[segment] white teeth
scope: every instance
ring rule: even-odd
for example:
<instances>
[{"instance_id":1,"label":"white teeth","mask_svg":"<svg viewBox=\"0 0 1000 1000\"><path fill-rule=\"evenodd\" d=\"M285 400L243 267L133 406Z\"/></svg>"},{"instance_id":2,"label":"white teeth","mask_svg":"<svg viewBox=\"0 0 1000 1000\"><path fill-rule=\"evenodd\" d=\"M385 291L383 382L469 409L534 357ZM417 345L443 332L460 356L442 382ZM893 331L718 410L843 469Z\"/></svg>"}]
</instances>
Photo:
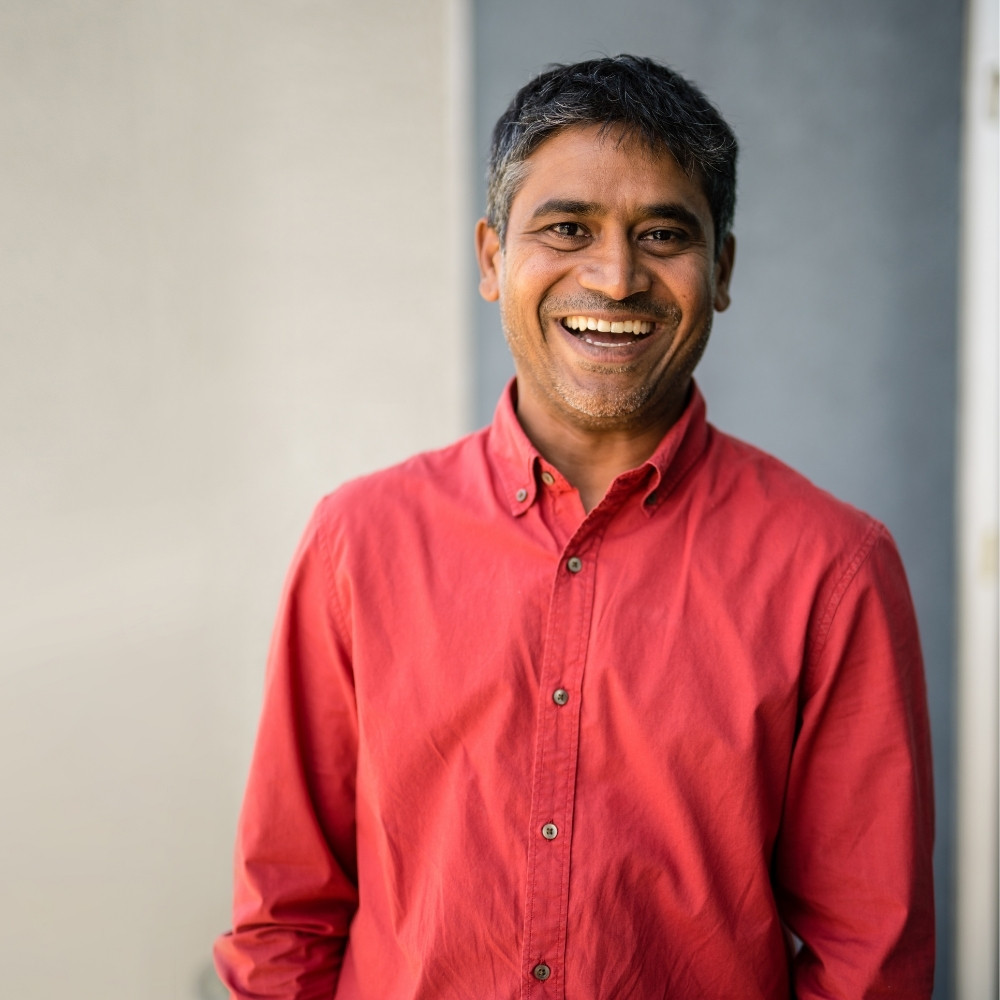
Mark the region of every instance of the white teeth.
<instances>
[{"instance_id":1,"label":"white teeth","mask_svg":"<svg viewBox=\"0 0 1000 1000\"><path fill-rule=\"evenodd\" d=\"M616 321L611 321L584 316L566 317L563 323L570 330L584 331L586 330L619 334L624 333L631 333L636 336L649 333L653 327L652 323L638 320Z\"/></svg>"}]
</instances>

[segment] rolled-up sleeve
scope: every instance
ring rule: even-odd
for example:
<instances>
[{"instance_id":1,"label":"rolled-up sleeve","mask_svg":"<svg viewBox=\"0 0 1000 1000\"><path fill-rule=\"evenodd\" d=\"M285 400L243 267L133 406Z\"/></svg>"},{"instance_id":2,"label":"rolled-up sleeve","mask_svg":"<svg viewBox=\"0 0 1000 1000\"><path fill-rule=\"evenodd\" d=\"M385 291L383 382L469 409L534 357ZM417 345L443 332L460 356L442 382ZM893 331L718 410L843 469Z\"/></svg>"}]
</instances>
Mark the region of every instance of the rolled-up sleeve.
<instances>
[{"instance_id":1,"label":"rolled-up sleeve","mask_svg":"<svg viewBox=\"0 0 1000 1000\"><path fill-rule=\"evenodd\" d=\"M926 998L932 993L934 957L932 854L934 825L929 727L922 659L910 594L896 548L885 530L876 524L821 611L805 674L799 726L775 862L776 894L783 921L802 943L794 960L795 996L801 1000L838 997L847 1000L878 997Z\"/></svg>"},{"instance_id":2,"label":"rolled-up sleeve","mask_svg":"<svg viewBox=\"0 0 1000 1000\"><path fill-rule=\"evenodd\" d=\"M357 907L357 888L354 803L357 748L357 717L351 667L349 633L333 592L330 568L323 541L319 511L309 525L289 572L269 655L263 709L237 833L233 929L215 942L215 964L224 983L238 1000L330 998L334 994L352 917Z\"/></svg>"}]
</instances>

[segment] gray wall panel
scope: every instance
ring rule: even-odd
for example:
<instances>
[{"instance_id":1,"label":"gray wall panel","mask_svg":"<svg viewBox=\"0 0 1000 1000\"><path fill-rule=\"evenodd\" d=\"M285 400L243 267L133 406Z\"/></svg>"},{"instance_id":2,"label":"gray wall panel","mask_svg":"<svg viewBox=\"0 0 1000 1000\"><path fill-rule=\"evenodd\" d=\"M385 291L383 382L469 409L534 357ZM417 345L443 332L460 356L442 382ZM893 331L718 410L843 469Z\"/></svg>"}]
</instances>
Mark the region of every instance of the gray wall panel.
<instances>
[{"instance_id":1,"label":"gray wall panel","mask_svg":"<svg viewBox=\"0 0 1000 1000\"><path fill-rule=\"evenodd\" d=\"M733 307L719 319L698 376L715 424L778 455L830 491L883 519L898 540L909 573L925 646L934 732L939 823L937 861L939 936L938 999L950 995L952 945L953 464L956 331L956 268L962 19L961 3L924 0L848 0L838 5L761 0L686 0L674 3L478 0L475 4L476 170L481 179L492 124L521 83L549 63L629 51L666 61L699 83L735 127L742 144ZM476 304L475 421L487 422L501 387L512 371L494 306ZM473 213L482 210L483 186L480 181Z\"/></svg>"}]
</instances>

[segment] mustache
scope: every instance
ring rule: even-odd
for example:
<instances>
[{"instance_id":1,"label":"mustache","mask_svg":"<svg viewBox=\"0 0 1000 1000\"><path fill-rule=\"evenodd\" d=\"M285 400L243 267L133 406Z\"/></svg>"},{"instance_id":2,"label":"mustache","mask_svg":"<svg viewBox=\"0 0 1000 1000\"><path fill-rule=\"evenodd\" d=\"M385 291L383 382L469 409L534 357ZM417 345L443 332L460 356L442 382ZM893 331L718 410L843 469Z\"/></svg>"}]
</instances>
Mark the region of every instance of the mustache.
<instances>
[{"instance_id":1,"label":"mustache","mask_svg":"<svg viewBox=\"0 0 1000 1000\"><path fill-rule=\"evenodd\" d=\"M597 294L583 294L564 297L544 299L541 312L548 314L577 314L600 313L625 319L640 315L662 323L678 323L681 315L680 309L674 304L655 301L648 293L638 292L624 299L616 300Z\"/></svg>"}]
</instances>

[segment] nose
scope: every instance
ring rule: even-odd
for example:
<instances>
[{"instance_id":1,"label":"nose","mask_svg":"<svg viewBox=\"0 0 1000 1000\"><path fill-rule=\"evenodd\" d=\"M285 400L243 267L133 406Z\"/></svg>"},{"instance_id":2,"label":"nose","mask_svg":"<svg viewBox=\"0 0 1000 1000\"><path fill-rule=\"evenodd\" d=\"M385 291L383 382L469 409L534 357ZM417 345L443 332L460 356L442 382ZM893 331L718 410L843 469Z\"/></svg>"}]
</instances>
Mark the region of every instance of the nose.
<instances>
[{"instance_id":1,"label":"nose","mask_svg":"<svg viewBox=\"0 0 1000 1000\"><path fill-rule=\"evenodd\" d=\"M582 287L600 293L613 300L623 300L636 293L649 290L651 282L650 276L642 262L640 253L626 234L616 234L606 233L587 250L586 259L581 260L577 279Z\"/></svg>"}]
</instances>

